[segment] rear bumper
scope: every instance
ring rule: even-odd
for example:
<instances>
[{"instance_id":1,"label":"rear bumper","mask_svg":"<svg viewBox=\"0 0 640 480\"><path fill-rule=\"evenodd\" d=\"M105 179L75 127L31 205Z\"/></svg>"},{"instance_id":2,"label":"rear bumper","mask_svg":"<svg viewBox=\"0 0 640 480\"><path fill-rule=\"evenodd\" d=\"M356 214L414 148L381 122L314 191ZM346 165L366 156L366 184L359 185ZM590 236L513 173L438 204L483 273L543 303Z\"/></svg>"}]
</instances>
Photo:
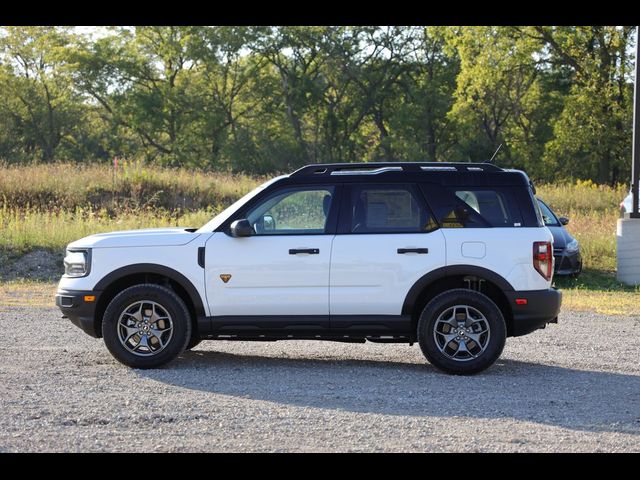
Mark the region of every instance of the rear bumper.
<instances>
[{"instance_id":1,"label":"rear bumper","mask_svg":"<svg viewBox=\"0 0 640 480\"><path fill-rule=\"evenodd\" d=\"M554 288L546 290L524 291L505 292L513 314L511 328L509 332L509 336L520 336L545 327L547 323L557 323L557 317L560 310L562 299L562 293ZM522 299L526 300L526 304L517 304L522 303ZM516 303L517 298L520 302Z\"/></svg>"},{"instance_id":2,"label":"rear bumper","mask_svg":"<svg viewBox=\"0 0 640 480\"><path fill-rule=\"evenodd\" d=\"M95 291L59 290L55 296L56 305L60 308L64 318L68 318L72 323L80 328L92 337L98 338L102 336L97 326L95 315L96 308L101 292ZM94 301L85 301L85 296L94 296Z\"/></svg>"}]
</instances>

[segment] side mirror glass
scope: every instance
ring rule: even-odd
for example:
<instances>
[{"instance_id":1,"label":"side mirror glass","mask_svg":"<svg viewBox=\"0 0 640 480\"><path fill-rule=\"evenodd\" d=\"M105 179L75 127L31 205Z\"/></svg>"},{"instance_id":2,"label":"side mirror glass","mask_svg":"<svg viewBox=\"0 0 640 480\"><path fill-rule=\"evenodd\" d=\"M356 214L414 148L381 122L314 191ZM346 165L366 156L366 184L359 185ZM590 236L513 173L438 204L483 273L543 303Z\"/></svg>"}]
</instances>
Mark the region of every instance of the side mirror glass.
<instances>
[{"instance_id":1,"label":"side mirror glass","mask_svg":"<svg viewBox=\"0 0 640 480\"><path fill-rule=\"evenodd\" d=\"M561 224L562 225L567 225L569 223L569 219L566 217L561 217L560 216L559 221Z\"/></svg>"},{"instance_id":2,"label":"side mirror glass","mask_svg":"<svg viewBox=\"0 0 640 480\"><path fill-rule=\"evenodd\" d=\"M267 214L263 216L263 230L266 232L274 231L276 226L276 224L275 220L272 215Z\"/></svg>"},{"instance_id":3,"label":"side mirror glass","mask_svg":"<svg viewBox=\"0 0 640 480\"><path fill-rule=\"evenodd\" d=\"M230 227L230 232L231 236L236 237L246 237L251 236L255 233L251 225L247 219L240 219L233 222Z\"/></svg>"}]
</instances>

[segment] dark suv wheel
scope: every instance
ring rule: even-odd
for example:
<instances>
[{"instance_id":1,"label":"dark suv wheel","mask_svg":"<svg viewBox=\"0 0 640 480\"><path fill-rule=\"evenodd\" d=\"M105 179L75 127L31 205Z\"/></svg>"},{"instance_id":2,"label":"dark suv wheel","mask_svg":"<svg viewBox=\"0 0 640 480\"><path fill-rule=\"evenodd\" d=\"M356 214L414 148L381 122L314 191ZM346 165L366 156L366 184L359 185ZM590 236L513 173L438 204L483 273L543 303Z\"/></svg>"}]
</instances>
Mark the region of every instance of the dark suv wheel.
<instances>
[{"instance_id":1,"label":"dark suv wheel","mask_svg":"<svg viewBox=\"0 0 640 480\"><path fill-rule=\"evenodd\" d=\"M429 362L438 368L447 372L457 374L474 374L491 366L500 356L504 347L506 338L506 327L502 312L490 298L479 292L465 289L454 289L440 294L432 299L423 310L418 323L418 340L423 353Z\"/></svg>"},{"instance_id":2,"label":"dark suv wheel","mask_svg":"<svg viewBox=\"0 0 640 480\"><path fill-rule=\"evenodd\" d=\"M123 364L136 368L152 368L160 366L172 360L184 351L191 337L192 324L188 309L182 299L172 290L156 284L142 284L127 288L114 297L105 311L102 328L105 344L114 357Z\"/></svg>"}]
</instances>

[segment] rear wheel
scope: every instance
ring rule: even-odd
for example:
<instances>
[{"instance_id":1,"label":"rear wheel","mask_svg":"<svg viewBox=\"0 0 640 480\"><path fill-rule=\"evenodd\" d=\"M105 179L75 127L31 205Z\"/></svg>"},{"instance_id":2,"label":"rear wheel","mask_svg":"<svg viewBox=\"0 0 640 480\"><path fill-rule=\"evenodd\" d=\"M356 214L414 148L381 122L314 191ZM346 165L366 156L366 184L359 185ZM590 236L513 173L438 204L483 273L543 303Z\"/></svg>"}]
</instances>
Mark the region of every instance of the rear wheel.
<instances>
[{"instance_id":1,"label":"rear wheel","mask_svg":"<svg viewBox=\"0 0 640 480\"><path fill-rule=\"evenodd\" d=\"M426 358L436 367L449 373L460 374L474 374L491 366L500 356L504 347L506 338L506 327L502 312L490 298L480 292L464 289L455 289L443 293L435 297L425 306L418 323L418 338L421 349Z\"/></svg>"},{"instance_id":2,"label":"rear wheel","mask_svg":"<svg viewBox=\"0 0 640 480\"><path fill-rule=\"evenodd\" d=\"M105 344L113 356L123 364L136 368L154 368L169 362L184 351L191 336L192 325L188 309L180 297L170 289L156 284L143 284L130 287L119 293L109 304L104 315L102 328Z\"/></svg>"}]
</instances>

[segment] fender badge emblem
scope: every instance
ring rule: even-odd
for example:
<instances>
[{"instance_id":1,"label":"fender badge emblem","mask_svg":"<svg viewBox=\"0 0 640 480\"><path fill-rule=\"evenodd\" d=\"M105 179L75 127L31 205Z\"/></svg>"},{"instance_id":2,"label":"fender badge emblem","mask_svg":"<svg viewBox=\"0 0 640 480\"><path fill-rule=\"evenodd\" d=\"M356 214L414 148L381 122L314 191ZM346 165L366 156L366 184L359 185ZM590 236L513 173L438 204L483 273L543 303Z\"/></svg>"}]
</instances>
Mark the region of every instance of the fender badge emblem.
<instances>
[{"instance_id":1,"label":"fender badge emblem","mask_svg":"<svg viewBox=\"0 0 640 480\"><path fill-rule=\"evenodd\" d=\"M222 281L226 284L231 279L232 275L228 274L220 274L220 277Z\"/></svg>"}]
</instances>

